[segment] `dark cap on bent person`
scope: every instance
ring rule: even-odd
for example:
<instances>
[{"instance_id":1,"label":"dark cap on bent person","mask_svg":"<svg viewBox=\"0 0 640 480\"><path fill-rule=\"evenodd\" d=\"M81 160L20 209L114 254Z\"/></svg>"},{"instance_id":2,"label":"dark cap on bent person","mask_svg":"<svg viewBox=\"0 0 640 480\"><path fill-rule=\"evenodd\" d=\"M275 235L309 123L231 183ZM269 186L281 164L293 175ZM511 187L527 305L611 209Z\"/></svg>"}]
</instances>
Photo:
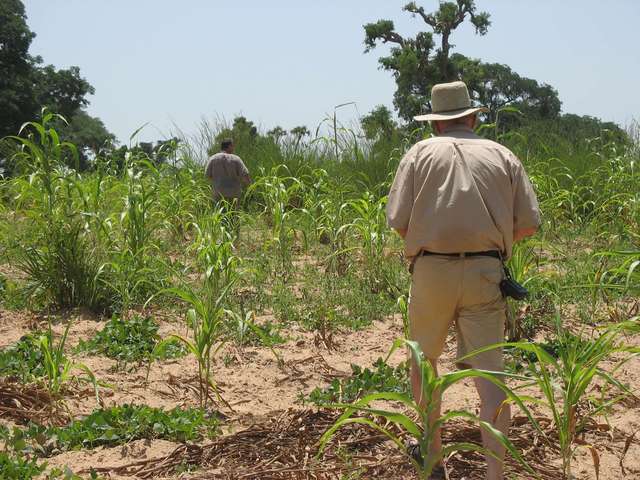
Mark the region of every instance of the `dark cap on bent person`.
<instances>
[{"instance_id":1,"label":"dark cap on bent person","mask_svg":"<svg viewBox=\"0 0 640 480\"><path fill-rule=\"evenodd\" d=\"M466 84L460 80L455 82L438 84L434 85L432 89L431 100L432 111L430 113L413 117L417 121L437 121L450 120L467 116L475 113L488 111L487 107L479 106L473 106L470 97Z\"/></svg>"}]
</instances>

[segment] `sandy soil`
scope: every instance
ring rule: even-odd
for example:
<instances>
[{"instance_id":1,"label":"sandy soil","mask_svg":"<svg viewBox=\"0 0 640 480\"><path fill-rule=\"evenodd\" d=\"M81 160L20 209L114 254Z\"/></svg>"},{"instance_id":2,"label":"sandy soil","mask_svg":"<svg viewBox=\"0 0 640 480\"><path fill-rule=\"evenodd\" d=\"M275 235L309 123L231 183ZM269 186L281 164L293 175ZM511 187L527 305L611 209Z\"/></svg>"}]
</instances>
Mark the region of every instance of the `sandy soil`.
<instances>
[{"instance_id":1,"label":"sandy soil","mask_svg":"<svg viewBox=\"0 0 640 480\"><path fill-rule=\"evenodd\" d=\"M298 396L328 383L334 378L349 375L351 363L369 367L377 358L386 356L392 341L401 335L401 321L399 316L375 323L365 330L354 332L343 332L336 336L335 350L329 351L317 342L313 334L295 330L287 331L288 343L277 348L284 361L284 366L278 364L273 354L266 348L227 346L217 360L213 371L224 398L232 408L219 407L227 418L224 428L227 433L237 432L250 425L264 423L288 408L303 409ZM114 361L107 358L84 356L77 359L90 367L99 379L114 386L113 390L101 389L102 404L106 406L125 403L144 404L156 407L197 406L196 363L192 357L152 364L147 380L147 366L133 366L127 371L116 370ZM600 456L601 480L640 479L640 434L631 442L624 460L624 471L619 460L625 447L625 440L640 431L640 404L629 402L616 406L607 418L612 432L593 439ZM137 441L124 446L65 453L47 460L51 467L68 465L75 472L94 467L116 467L143 460L162 459L179 445L164 441ZM0 311L0 348L9 345L31 330L46 325L46 320L30 314ZM477 412L477 399L471 381L452 387L444 399L444 409L466 409ZM75 315L69 342L70 347L96 333L104 324L87 315ZM595 478L591 453L586 447L578 451L574 464L576 478L583 480ZM634 359L619 371L619 378L638 392L640 383L640 359ZM84 416L99 406L90 394L66 401L74 416ZM164 316L158 319L161 324L161 334L177 333L186 334L181 319ZM443 371L453 369L452 358L455 352L455 340L450 338L443 359ZM217 477L218 472L205 470L188 476L194 478L234 478L232 474L227 477ZM389 363L396 364L404 359L404 352L398 350ZM640 346L640 337L629 338L630 343ZM54 328L59 333L63 331L65 323L58 323ZM121 478L113 474L110 478Z\"/></svg>"},{"instance_id":2,"label":"sandy soil","mask_svg":"<svg viewBox=\"0 0 640 480\"><path fill-rule=\"evenodd\" d=\"M39 320L37 316L29 313L10 311L0 309L0 349L11 345L18 341L25 334L36 328L39 323Z\"/></svg>"}]
</instances>

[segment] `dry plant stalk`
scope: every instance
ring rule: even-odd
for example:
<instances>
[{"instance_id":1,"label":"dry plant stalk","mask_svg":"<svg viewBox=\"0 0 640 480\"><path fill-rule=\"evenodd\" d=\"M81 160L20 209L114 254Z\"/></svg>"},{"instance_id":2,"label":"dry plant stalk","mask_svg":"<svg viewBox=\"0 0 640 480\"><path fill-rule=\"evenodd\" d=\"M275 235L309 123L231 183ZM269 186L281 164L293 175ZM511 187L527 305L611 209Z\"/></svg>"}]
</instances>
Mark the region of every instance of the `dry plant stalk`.
<instances>
[{"instance_id":1,"label":"dry plant stalk","mask_svg":"<svg viewBox=\"0 0 640 480\"><path fill-rule=\"evenodd\" d=\"M56 400L46 389L36 385L26 385L12 381L6 378L0 378L0 418L9 418L19 423L24 423L33 422L46 425L60 425L65 424L68 420L67 414L60 408L60 404Z\"/></svg>"},{"instance_id":2,"label":"dry plant stalk","mask_svg":"<svg viewBox=\"0 0 640 480\"><path fill-rule=\"evenodd\" d=\"M220 480L254 479L267 480L334 480L358 472L365 478L409 478L413 469L405 456L385 443L385 437L362 425L354 425L341 431L321 462L314 458L320 437L338 418L338 413L327 410L289 410L234 434L218 438L210 444L202 447L190 444L182 445L165 457L144 460L120 467L97 469L98 473L134 476L136 478L147 479L173 474L180 466L191 465L203 468L207 472L196 478ZM547 445L536 433L528 419L516 416L511 433L514 444L521 450L543 480L557 480L561 472L549 464L548 457L550 453ZM452 480L463 478L476 478L483 473L484 459L481 455L455 455L447 461L453 471ZM461 422L454 422L444 432L444 442L479 441L478 427ZM511 477L523 480L531 478L514 460L506 459ZM551 420L540 418L538 422L551 428Z\"/></svg>"}]
</instances>

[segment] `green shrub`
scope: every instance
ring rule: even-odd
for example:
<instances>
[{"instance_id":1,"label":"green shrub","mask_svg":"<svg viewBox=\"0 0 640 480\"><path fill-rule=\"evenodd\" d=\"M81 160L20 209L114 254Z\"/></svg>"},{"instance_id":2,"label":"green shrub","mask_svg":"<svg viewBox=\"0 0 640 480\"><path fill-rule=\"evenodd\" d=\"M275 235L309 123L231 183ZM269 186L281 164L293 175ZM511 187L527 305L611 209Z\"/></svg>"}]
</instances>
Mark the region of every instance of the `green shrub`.
<instances>
[{"instance_id":1,"label":"green shrub","mask_svg":"<svg viewBox=\"0 0 640 480\"><path fill-rule=\"evenodd\" d=\"M72 321L69 321L62 336L58 337L54 336L51 324L45 333L32 333L23 337L14 345L0 352L0 375L16 378L25 383L36 381L43 384L54 397L60 399L66 384L73 380L89 381L93 384L97 399L98 393L98 383L92 372L84 364L72 361L65 353L65 347ZM73 375L74 370L81 370L85 374L80 377Z\"/></svg>"},{"instance_id":2,"label":"green shrub","mask_svg":"<svg viewBox=\"0 0 640 480\"><path fill-rule=\"evenodd\" d=\"M157 323L149 317L135 316L129 319L114 317L89 341L80 343L78 350L89 352L96 355L100 354L124 363L145 361L150 359L160 340L158 333L159 327ZM160 352L156 352L161 359L177 358L186 355L186 349L177 341L164 343Z\"/></svg>"},{"instance_id":3,"label":"green shrub","mask_svg":"<svg viewBox=\"0 0 640 480\"><path fill-rule=\"evenodd\" d=\"M44 471L45 467L37 464L36 460L25 456L21 454L12 455L7 452L0 451L0 480L29 480L38 476Z\"/></svg>"},{"instance_id":4,"label":"green shrub","mask_svg":"<svg viewBox=\"0 0 640 480\"><path fill-rule=\"evenodd\" d=\"M409 393L409 386L406 363L403 363L394 368L389 365L380 357L373 365L373 369L364 368L351 364L352 373L350 377L342 379L334 379L330 385L323 389L315 388L304 401L313 403L317 405L323 405L335 403L351 402L369 394L379 392Z\"/></svg>"},{"instance_id":5,"label":"green shrub","mask_svg":"<svg viewBox=\"0 0 640 480\"><path fill-rule=\"evenodd\" d=\"M38 465L36 459L26 454L25 451L27 446L25 441L23 432L18 429L10 430L0 424L0 439L3 444L3 449L0 453L0 480L29 480L41 474L47 465Z\"/></svg>"},{"instance_id":6,"label":"green shrub","mask_svg":"<svg viewBox=\"0 0 640 480\"><path fill-rule=\"evenodd\" d=\"M26 383L42 377L46 374L44 366L44 356L39 346L39 339L41 334L35 332L24 336L15 344L0 351L0 376L10 377L14 377L21 381Z\"/></svg>"},{"instance_id":7,"label":"green shrub","mask_svg":"<svg viewBox=\"0 0 640 480\"><path fill-rule=\"evenodd\" d=\"M34 441L34 447L42 454L46 456L63 451L119 445L142 439L161 439L175 442L196 441L214 436L218 431L218 419L207 416L201 409L185 409L175 408L167 411L146 406L123 405L96 411L82 420L76 420L64 427L51 427L31 426L25 433L25 437Z\"/></svg>"},{"instance_id":8,"label":"green shrub","mask_svg":"<svg viewBox=\"0 0 640 480\"><path fill-rule=\"evenodd\" d=\"M87 237L82 220L63 218L46 223L42 222L36 225L37 232L28 240L21 239L14 247L13 260L17 268L27 276L25 291L29 297L46 302L50 302L59 307L84 307L96 313L102 313L111 309L113 304L112 292L105 279L105 265L99 261L101 256L91 239Z\"/></svg>"},{"instance_id":9,"label":"green shrub","mask_svg":"<svg viewBox=\"0 0 640 480\"><path fill-rule=\"evenodd\" d=\"M14 311L23 310L30 306L33 308L33 302L30 302L25 293L23 288L17 283L9 279L2 275L0 275L0 304L5 309Z\"/></svg>"}]
</instances>

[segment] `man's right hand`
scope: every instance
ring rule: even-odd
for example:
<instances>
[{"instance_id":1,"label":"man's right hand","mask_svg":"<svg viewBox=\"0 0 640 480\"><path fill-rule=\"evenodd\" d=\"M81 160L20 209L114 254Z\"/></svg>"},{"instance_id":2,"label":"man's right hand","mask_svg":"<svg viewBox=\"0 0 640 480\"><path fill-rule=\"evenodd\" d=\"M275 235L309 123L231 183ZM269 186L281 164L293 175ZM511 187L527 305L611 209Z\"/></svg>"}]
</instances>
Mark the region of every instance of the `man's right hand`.
<instances>
[{"instance_id":1,"label":"man's right hand","mask_svg":"<svg viewBox=\"0 0 640 480\"><path fill-rule=\"evenodd\" d=\"M408 229L396 229L397 233L404 239L405 239L408 231Z\"/></svg>"},{"instance_id":2,"label":"man's right hand","mask_svg":"<svg viewBox=\"0 0 640 480\"><path fill-rule=\"evenodd\" d=\"M518 230L514 232L514 240L513 238L514 243L522 240L528 237L535 235L538 229L534 227L533 228L529 228Z\"/></svg>"}]
</instances>

